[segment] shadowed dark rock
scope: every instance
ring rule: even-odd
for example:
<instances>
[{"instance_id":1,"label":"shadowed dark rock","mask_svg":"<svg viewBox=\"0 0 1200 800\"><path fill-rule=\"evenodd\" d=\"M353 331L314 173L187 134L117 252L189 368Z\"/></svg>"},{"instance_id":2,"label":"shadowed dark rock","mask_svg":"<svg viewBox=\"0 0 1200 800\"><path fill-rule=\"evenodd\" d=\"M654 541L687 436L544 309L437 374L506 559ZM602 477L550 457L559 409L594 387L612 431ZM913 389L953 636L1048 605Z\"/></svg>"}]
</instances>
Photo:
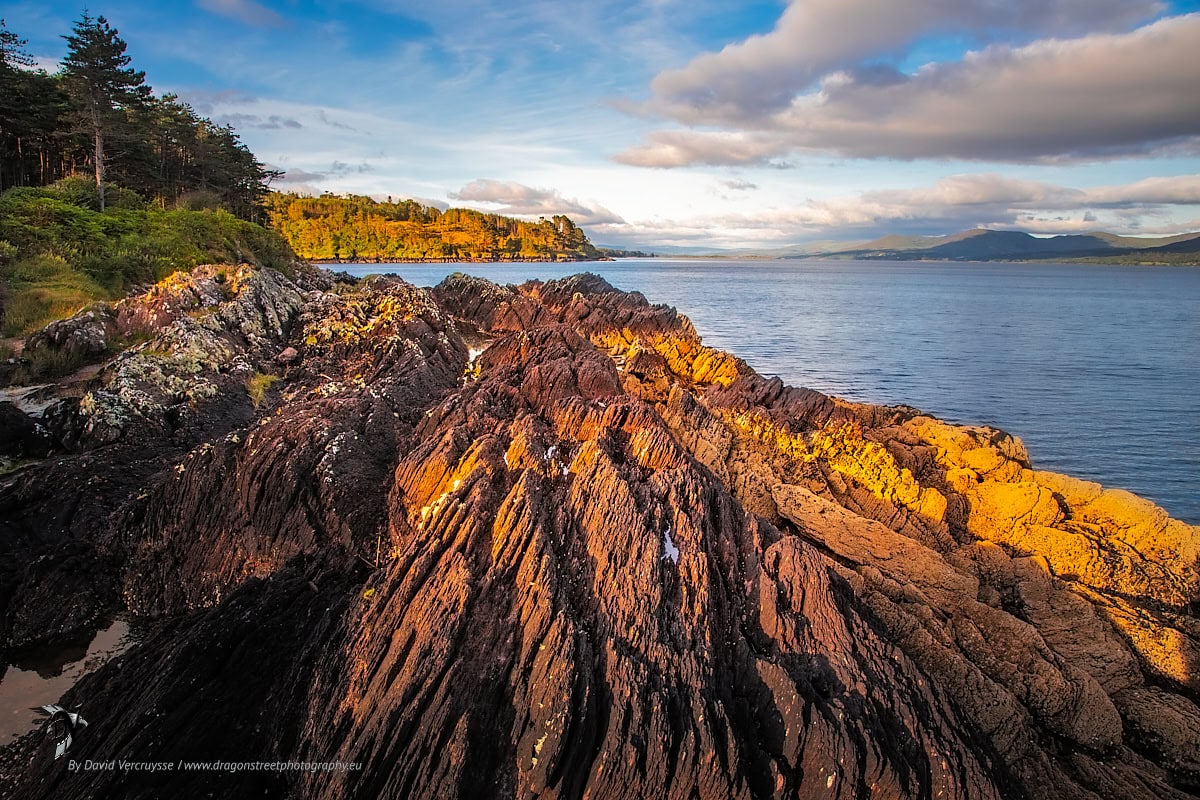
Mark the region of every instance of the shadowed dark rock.
<instances>
[{"instance_id":1,"label":"shadowed dark rock","mask_svg":"<svg viewBox=\"0 0 1200 800\"><path fill-rule=\"evenodd\" d=\"M0 401L0 457L7 457L17 459L45 457L50 450L53 442L47 429L31 418L9 401Z\"/></svg>"}]
</instances>

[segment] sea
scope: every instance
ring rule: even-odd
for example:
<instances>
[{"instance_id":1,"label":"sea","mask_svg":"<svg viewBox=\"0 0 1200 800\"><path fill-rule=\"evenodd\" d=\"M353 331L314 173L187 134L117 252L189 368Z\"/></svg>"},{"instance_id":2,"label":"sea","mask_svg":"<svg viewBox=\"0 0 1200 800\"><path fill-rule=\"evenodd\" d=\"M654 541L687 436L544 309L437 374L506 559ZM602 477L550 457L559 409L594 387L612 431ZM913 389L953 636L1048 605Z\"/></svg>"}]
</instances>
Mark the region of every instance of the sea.
<instances>
[{"instance_id":1,"label":"sea","mask_svg":"<svg viewBox=\"0 0 1200 800\"><path fill-rule=\"evenodd\" d=\"M908 405L953 423L990 425L1021 437L1035 466L1129 490L1154 501L1178 519L1200 525L1200 268L1041 263L1034 264L889 261L680 259L663 258L584 263L335 265L353 274L394 273L419 286L431 286L457 271L506 284L586 272L598 273L619 289L641 291L652 303L669 304L688 316L706 344L734 353L764 375L854 401Z\"/></svg>"}]
</instances>

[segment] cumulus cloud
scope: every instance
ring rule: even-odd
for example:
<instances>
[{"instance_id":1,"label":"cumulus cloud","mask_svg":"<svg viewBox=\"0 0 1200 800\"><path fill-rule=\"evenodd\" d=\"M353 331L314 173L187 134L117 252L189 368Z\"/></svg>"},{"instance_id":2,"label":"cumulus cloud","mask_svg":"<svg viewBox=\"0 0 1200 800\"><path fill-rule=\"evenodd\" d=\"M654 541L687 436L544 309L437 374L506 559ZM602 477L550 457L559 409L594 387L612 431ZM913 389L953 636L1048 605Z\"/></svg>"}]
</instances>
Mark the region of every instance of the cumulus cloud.
<instances>
[{"instance_id":1,"label":"cumulus cloud","mask_svg":"<svg viewBox=\"0 0 1200 800\"><path fill-rule=\"evenodd\" d=\"M764 164L790 150L784 139L773 133L739 132L655 131L649 135L647 144L633 147L614 156L618 162L634 166L670 168L698 164L717 166L751 164Z\"/></svg>"},{"instance_id":2,"label":"cumulus cloud","mask_svg":"<svg viewBox=\"0 0 1200 800\"><path fill-rule=\"evenodd\" d=\"M1089 32L1121 30L1161 11L1163 4L1154 0L1014 0L1002 4L989 0L908 0L902 4L886 0L792 0L772 31L700 56L682 68L659 73L650 87L658 102L680 117L695 116L691 121L711 120L714 115L732 120L785 108L794 96L828 73L874 64L882 57L896 54L922 36L933 34L985 35L996 30L1044 35L1077 35Z\"/></svg>"},{"instance_id":3,"label":"cumulus cloud","mask_svg":"<svg viewBox=\"0 0 1200 800\"><path fill-rule=\"evenodd\" d=\"M1150 177L1125 186L1098 187L1085 192L1089 203L1096 206L1117 207L1130 207L1138 205L1200 205L1200 175L1182 175L1167 177Z\"/></svg>"},{"instance_id":4,"label":"cumulus cloud","mask_svg":"<svg viewBox=\"0 0 1200 800\"><path fill-rule=\"evenodd\" d=\"M500 214L526 217L564 214L572 218L577 224L590 226L620 224L625 222L620 216L600 205L587 205L576 199L565 198L557 190L533 188L516 182L504 182L487 179L476 179L458 191L448 194L451 198L459 201L499 206L493 210Z\"/></svg>"},{"instance_id":5,"label":"cumulus cloud","mask_svg":"<svg viewBox=\"0 0 1200 800\"><path fill-rule=\"evenodd\" d=\"M1194 54L1200 37L1200 13L1163 19L1127 33L1095 33L1073 39L1044 39L1019 47L995 45L952 62L930 64L907 76L842 67L819 76L811 69L780 84L779 97L768 102L734 90L769 62L741 59L713 61L702 73L712 72L713 88L708 94L675 90L677 79L656 78L653 108L662 115L709 129L652 132L645 143L617 155L617 161L640 166L671 167L693 164L763 164L797 151L824 152L850 157L939 158L1017 162L1057 162L1152 154L1200 155L1200 104L1195 103L1195 86L1200 85L1200 61ZM836 65L836 59L812 58L822 68ZM794 4L785 16L798 13Z\"/></svg>"},{"instance_id":6,"label":"cumulus cloud","mask_svg":"<svg viewBox=\"0 0 1200 800\"><path fill-rule=\"evenodd\" d=\"M197 0L197 5L203 9L219 15L238 20L250 25L269 27L282 27L285 23L284 18L273 10L254 0Z\"/></svg>"},{"instance_id":7,"label":"cumulus cloud","mask_svg":"<svg viewBox=\"0 0 1200 800\"><path fill-rule=\"evenodd\" d=\"M1129 184L1076 189L1038 181L1016 179L991 173L948 176L929 186L910 189L868 191L857 196L810 203L787 213L788 220L794 225L836 228L866 227L910 222L942 229L979 226L1018 226L1034 232L1059 232L1096 228L1099 211L1110 210L1108 221L1118 221L1128 229L1133 221L1171 206L1200 205L1200 174L1146 179Z\"/></svg>"}]
</instances>

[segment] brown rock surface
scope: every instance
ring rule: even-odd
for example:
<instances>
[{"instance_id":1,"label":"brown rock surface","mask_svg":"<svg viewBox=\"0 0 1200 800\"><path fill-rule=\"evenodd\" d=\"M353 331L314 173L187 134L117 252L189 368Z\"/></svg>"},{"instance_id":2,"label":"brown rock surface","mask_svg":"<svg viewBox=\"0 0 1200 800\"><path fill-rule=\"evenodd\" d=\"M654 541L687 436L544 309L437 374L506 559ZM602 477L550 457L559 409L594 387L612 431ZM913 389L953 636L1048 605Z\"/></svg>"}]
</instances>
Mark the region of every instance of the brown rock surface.
<instances>
[{"instance_id":1,"label":"brown rock surface","mask_svg":"<svg viewBox=\"0 0 1200 800\"><path fill-rule=\"evenodd\" d=\"M1021 442L993 428L951 426L908 409L855 405L759 376L737 358L703 346L687 319L588 275L509 288L457 275L428 291L391 279L301 287L274 272L244 271L209 298L205 273L130 301L126 318L164 320L151 341L119 356L57 429L81 431L67 452L0 481L4 631L8 645L26 642L53 587L76 580L82 604L53 618L52 630L77 630L118 605L141 616L152 629L143 642L69 692L91 724L72 749L74 759L354 762L358 769L273 772L74 772L37 758L37 739L27 738L0 759L0 786L24 796L424 797L1183 798L1200 791L1200 626L1196 614L1199 532L1130 494L1032 469ZM278 379L258 408L244 386L252 373ZM164 321L187 298L197 305Z\"/></svg>"}]
</instances>

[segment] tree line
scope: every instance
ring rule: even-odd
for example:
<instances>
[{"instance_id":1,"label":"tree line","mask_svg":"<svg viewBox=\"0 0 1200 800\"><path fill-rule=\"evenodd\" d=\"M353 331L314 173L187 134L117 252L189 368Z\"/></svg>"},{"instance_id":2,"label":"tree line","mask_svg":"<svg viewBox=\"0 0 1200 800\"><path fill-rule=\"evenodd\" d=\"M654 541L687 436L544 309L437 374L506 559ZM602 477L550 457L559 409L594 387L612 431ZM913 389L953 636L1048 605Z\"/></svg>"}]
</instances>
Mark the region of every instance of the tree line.
<instances>
[{"instance_id":1,"label":"tree line","mask_svg":"<svg viewBox=\"0 0 1200 800\"><path fill-rule=\"evenodd\" d=\"M534 222L466 209L441 210L410 200L380 202L370 197L325 194L318 197L304 197L289 193L273 193L265 200L272 226L279 231L301 259L380 262L397 261L567 261L596 259L600 255L584 234L567 216L557 215Z\"/></svg>"},{"instance_id":2,"label":"tree line","mask_svg":"<svg viewBox=\"0 0 1200 800\"><path fill-rule=\"evenodd\" d=\"M142 71L133 69L124 42L103 16L93 18L85 11L64 38L69 51L54 74L36 68L23 40L0 20L0 191L21 186L46 186L69 176L88 175L95 188L94 208L102 211L121 197L114 197L114 184L133 192L161 208L224 208L244 220L261 221L268 184L274 174L255 158L230 126L218 125L169 94L155 96Z\"/></svg>"}]
</instances>

